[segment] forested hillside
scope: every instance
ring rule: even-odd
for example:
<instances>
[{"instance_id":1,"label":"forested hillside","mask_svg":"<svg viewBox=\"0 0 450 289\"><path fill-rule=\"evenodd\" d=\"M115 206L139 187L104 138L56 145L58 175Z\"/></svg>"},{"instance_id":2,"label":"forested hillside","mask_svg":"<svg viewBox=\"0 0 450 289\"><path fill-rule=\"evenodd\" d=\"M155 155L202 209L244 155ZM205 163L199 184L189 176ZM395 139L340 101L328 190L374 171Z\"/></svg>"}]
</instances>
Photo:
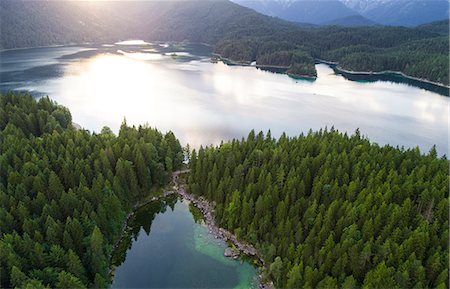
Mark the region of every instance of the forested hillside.
<instances>
[{"instance_id":1,"label":"forested hillside","mask_svg":"<svg viewBox=\"0 0 450 289\"><path fill-rule=\"evenodd\" d=\"M397 70L409 75L449 85L449 40L448 35L442 36L445 21L422 26L417 28L387 27L307 27L259 14L252 10L224 0L214 1L34 1L7 1L0 1L0 48L10 48L88 42L104 43L127 39L141 39L149 41L182 41L201 42L213 45L216 53L231 60L249 63L253 61L262 65L269 64L287 67L292 74L315 76L314 59L318 58L326 60L339 62L339 66L347 70L370 71Z\"/></svg>"},{"instance_id":2,"label":"forested hillside","mask_svg":"<svg viewBox=\"0 0 450 289\"><path fill-rule=\"evenodd\" d=\"M108 268L112 244L118 240L125 217L136 203L155 189L165 184L171 171L180 167L183 159L181 146L172 133L163 134L154 129L146 127L128 127L124 122L117 137L106 126L99 135L83 130L77 130L72 127L70 111L43 97L38 102L28 95L0 94L0 226L2 234L0 240L0 287L35 288L106 288L109 283Z\"/></svg>"},{"instance_id":3,"label":"forested hillside","mask_svg":"<svg viewBox=\"0 0 450 289\"><path fill-rule=\"evenodd\" d=\"M279 57L280 52L302 51L312 57L308 62L304 57L302 62L296 62L306 67L315 58L329 61L338 62L340 67L348 70L361 71L382 71L389 70L402 72L409 75L449 85L449 37L441 34L441 21L432 24L415 29L400 27L356 27L350 28L334 26L317 28L308 28L286 27L282 29L267 29L254 27L251 33L245 34L245 36L231 35L218 43L215 48L216 52L228 58L244 62L256 61L257 64L264 64L264 60L270 55L273 63L283 63L283 59ZM313 76L316 70L312 67L308 74Z\"/></svg>"},{"instance_id":4,"label":"forested hillside","mask_svg":"<svg viewBox=\"0 0 450 289\"><path fill-rule=\"evenodd\" d=\"M449 30L449 19L445 20L439 21L436 21L418 26L416 29L423 30L429 32L437 33L442 35L446 35L448 36L450 31Z\"/></svg>"},{"instance_id":5,"label":"forested hillside","mask_svg":"<svg viewBox=\"0 0 450 289\"><path fill-rule=\"evenodd\" d=\"M213 44L224 37L227 33L234 34L247 27L264 27L281 24L294 26L293 24L256 13L252 10L224 0L199 1L195 0L162 1L26 1L6 0L0 2L0 20L1 28L0 48L12 48L88 42L102 43L106 41L114 41L133 39L168 41L182 41L203 42Z\"/></svg>"},{"instance_id":6,"label":"forested hillside","mask_svg":"<svg viewBox=\"0 0 450 289\"><path fill-rule=\"evenodd\" d=\"M404 150L387 146L381 147L361 137L358 131L351 137L331 129L290 138L283 134L277 141L267 134L251 132L246 140L234 140L216 147L206 147L193 152L190 161L189 190L196 195L201 195L214 202L216 219L224 227L233 231L241 239L252 243L259 249L268 265L268 275L279 288L448 288L449 189L448 160L437 156L434 147L424 156L418 149Z\"/></svg>"},{"instance_id":7,"label":"forested hillside","mask_svg":"<svg viewBox=\"0 0 450 289\"><path fill-rule=\"evenodd\" d=\"M360 15L352 15L350 16L344 17L336 19L323 23L323 25L334 25L348 27L370 26L380 25Z\"/></svg>"},{"instance_id":8,"label":"forested hillside","mask_svg":"<svg viewBox=\"0 0 450 289\"><path fill-rule=\"evenodd\" d=\"M122 25L124 20L106 6L102 6L90 1L0 1L0 48L5 49L14 48L44 46L90 42L116 41L125 36L126 26ZM114 17L101 17L106 15L110 15Z\"/></svg>"}]
</instances>

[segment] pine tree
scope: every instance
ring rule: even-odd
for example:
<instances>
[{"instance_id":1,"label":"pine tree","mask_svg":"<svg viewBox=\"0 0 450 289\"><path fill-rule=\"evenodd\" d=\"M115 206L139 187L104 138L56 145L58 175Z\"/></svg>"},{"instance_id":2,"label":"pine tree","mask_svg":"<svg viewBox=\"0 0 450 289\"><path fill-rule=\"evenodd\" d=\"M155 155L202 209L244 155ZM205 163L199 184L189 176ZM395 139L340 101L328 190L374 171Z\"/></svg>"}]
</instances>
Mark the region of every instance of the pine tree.
<instances>
[{"instance_id":1,"label":"pine tree","mask_svg":"<svg viewBox=\"0 0 450 289\"><path fill-rule=\"evenodd\" d=\"M97 226L95 226L90 237L90 257L91 255L90 268L91 268L90 272L94 275L97 273L101 275L101 276L106 275L107 267L107 262L104 250L103 244L104 242L103 235L100 230Z\"/></svg>"},{"instance_id":2,"label":"pine tree","mask_svg":"<svg viewBox=\"0 0 450 289\"><path fill-rule=\"evenodd\" d=\"M58 274L58 280L56 284L57 289L58 288L65 289L78 289L86 288L86 286L84 286L80 280L71 274L64 271L63 271Z\"/></svg>"},{"instance_id":3,"label":"pine tree","mask_svg":"<svg viewBox=\"0 0 450 289\"><path fill-rule=\"evenodd\" d=\"M70 249L69 248L66 267L66 271L72 274L76 277L85 282L85 270L83 266L79 257Z\"/></svg>"}]
</instances>

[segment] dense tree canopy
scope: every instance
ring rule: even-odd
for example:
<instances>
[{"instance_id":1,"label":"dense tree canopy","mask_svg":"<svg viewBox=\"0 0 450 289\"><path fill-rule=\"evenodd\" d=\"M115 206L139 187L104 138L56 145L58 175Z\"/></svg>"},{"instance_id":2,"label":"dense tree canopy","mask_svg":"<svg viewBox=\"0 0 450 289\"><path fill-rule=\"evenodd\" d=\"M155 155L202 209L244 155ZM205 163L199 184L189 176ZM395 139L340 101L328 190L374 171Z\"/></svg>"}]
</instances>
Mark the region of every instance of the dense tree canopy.
<instances>
[{"instance_id":1,"label":"dense tree canopy","mask_svg":"<svg viewBox=\"0 0 450 289\"><path fill-rule=\"evenodd\" d=\"M171 131L165 135L154 129L146 127L130 127L123 123L117 137L106 127L98 134L73 128L70 113L67 109L54 103L46 97L37 101L30 96L9 93L0 97L0 226L2 234L0 240L0 284L2 288L14 287L27 288L84 288L89 287L103 288L108 286L110 279L108 275L109 261L112 245L119 238L125 217L137 202L147 195L152 189L166 183L171 171L180 167L183 160L183 153L179 143Z\"/></svg>"},{"instance_id":2,"label":"dense tree canopy","mask_svg":"<svg viewBox=\"0 0 450 289\"><path fill-rule=\"evenodd\" d=\"M234 140L216 147L206 147L192 153L190 162L189 189L194 194L203 196L216 203L215 212L217 221L224 227L233 231L239 238L255 244L262 254L267 264L267 273L279 288L448 288L449 189L448 160L437 156L435 147L425 156L416 149L403 150L389 146L380 147L361 137L359 131L350 136L331 129L294 137L282 135L277 141L267 134L251 132L246 140Z\"/></svg>"},{"instance_id":3,"label":"dense tree canopy","mask_svg":"<svg viewBox=\"0 0 450 289\"><path fill-rule=\"evenodd\" d=\"M338 62L339 66L347 70L362 71L398 71L413 76L449 85L449 55L449 38L433 31L433 26L440 26L440 22L414 29L401 27L356 27L352 28L332 26L328 27L256 27L247 27L252 33L247 33L244 37L234 34L226 34L223 39L215 46L216 53L233 60L244 62L256 61L256 65L282 65L290 68L302 66L304 70L296 74L312 76L316 74L314 66L314 59ZM294 55L302 55L302 57L291 57Z\"/></svg>"},{"instance_id":4,"label":"dense tree canopy","mask_svg":"<svg viewBox=\"0 0 450 289\"><path fill-rule=\"evenodd\" d=\"M371 143L357 132L351 137L331 129L294 137L282 135L277 141L269 134L251 132L246 140L234 140L216 147L201 148L189 155L191 172L188 179L189 191L215 202L215 213L218 223L258 248L267 264L267 276L272 279L277 287L304 288L448 288L448 262L449 164L446 157L438 157L434 147L425 155L414 149L405 150ZM0 224L2 232L0 246L1 287L48 288L71 288L106 287L109 283L108 269L112 247L119 237L125 217L151 190L166 183L171 171L181 167L183 159L182 148L172 132L164 134L149 127L129 127L124 121L117 136L106 126L99 134L74 129L69 111L45 97L37 101L30 96L9 93L0 96Z\"/></svg>"}]
</instances>

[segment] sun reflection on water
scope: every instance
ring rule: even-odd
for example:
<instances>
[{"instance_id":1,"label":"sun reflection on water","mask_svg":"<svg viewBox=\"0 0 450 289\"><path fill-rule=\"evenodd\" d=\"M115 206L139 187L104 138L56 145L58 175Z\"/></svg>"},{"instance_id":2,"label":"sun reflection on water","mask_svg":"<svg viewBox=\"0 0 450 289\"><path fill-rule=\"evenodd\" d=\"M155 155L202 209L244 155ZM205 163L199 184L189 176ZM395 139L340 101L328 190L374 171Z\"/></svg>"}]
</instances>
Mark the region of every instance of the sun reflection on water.
<instances>
[{"instance_id":1,"label":"sun reflection on water","mask_svg":"<svg viewBox=\"0 0 450 289\"><path fill-rule=\"evenodd\" d=\"M374 141L396 145L415 146L419 144L426 150L436 142L442 151L447 150L446 136L448 129L443 119L447 114L448 99L427 91L405 85L386 82L364 83L349 81L333 73L332 69L325 65L317 65L318 78L315 82L292 79L282 74L276 74L251 67L228 66L220 62L215 64L204 59L180 60L145 47L136 51L125 49L109 53L102 53L90 58L73 61L66 66L63 77L45 81L44 86L53 88L50 96L71 109L74 120L89 129L99 131L103 125L109 125L116 133L124 116L129 124L148 124L164 131L173 130L181 140L194 146L218 143L223 139L245 136L250 129L265 130L271 129L274 136L284 131L291 135L331 126L352 133L357 127Z\"/></svg>"}]
</instances>

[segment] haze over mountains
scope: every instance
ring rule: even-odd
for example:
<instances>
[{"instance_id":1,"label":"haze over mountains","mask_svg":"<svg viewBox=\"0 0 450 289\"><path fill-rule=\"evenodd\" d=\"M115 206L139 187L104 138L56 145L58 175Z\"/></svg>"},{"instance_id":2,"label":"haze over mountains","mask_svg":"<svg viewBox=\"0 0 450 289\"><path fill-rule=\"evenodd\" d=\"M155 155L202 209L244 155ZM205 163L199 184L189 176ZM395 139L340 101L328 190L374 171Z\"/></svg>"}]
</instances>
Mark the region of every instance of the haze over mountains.
<instances>
[{"instance_id":1,"label":"haze over mountains","mask_svg":"<svg viewBox=\"0 0 450 289\"><path fill-rule=\"evenodd\" d=\"M235 0L235 2L243 6L251 8L263 14L276 17L290 21L304 23L319 24L323 24L330 21L350 16L356 16L358 13L349 8L338 0L310 0L306 1L298 0Z\"/></svg>"},{"instance_id":2,"label":"haze over mountains","mask_svg":"<svg viewBox=\"0 0 450 289\"><path fill-rule=\"evenodd\" d=\"M448 20L415 28L380 26L350 28L334 26L304 26L277 18L263 15L253 10L225 0L203 1L8 1L2 0L0 4L0 49L87 43L113 43L121 40L140 39L147 41L199 42L211 45L216 53L237 63L250 63L254 61L259 65L284 67L290 75L316 77L315 59L337 62L342 69L357 71L396 71L442 84L448 84ZM349 15L345 21L364 21L353 15ZM335 19L333 24L342 24L342 20Z\"/></svg>"},{"instance_id":3,"label":"haze over mountains","mask_svg":"<svg viewBox=\"0 0 450 289\"><path fill-rule=\"evenodd\" d=\"M244 28L253 25L264 27L281 21L261 15L250 9L240 6L229 1L79 1L0 1L0 25L1 29L0 48L9 48L28 47L88 42L102 42L115 41L126 39L139 39L169 41L180 41L187 40L195 42L215 43L227 33L233 32L240 27Z\"/></svg>"},{"instance_id":4,"label":"haze over mountains","mask_svg":"<svg viewBox=\"0 0 450 289\"><path fill-rule=\"evenodd\" d=\"M433 21L447 19L449 16L449 4L448 0L361 0L233 0L239 4L251 8L261 13L272 16L295 22L316 24L323 25L333 25L358 26L381 24L382 25L414 26Z\"/></svg>"},{"instance_id":5,"label":"haze over mountains","mask_svg":"<svg viewBox=\"0 0 450 289\"><path fill-rule=\"evenodd\" d=\"M365 17L380 24L391 25L414 26L433 21L439 20L448 19L449 15L449 0L340 0L350 8L351 8Z\"/></svg>"}]
</instances>

